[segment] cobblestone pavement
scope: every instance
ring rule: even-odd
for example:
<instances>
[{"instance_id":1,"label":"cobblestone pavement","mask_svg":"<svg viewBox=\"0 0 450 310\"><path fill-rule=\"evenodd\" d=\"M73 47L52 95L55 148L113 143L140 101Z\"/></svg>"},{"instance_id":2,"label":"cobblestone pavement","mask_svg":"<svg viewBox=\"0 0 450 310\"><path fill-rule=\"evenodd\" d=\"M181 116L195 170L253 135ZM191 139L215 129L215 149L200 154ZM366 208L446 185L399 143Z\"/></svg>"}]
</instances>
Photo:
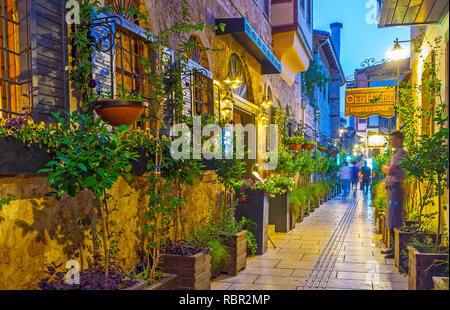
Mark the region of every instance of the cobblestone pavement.
<instances>
[{"instance_id":1,"label":"cobblestone pavement","mask_svg":"<svg viewBox=\"0 0 450 310\"><path fill-rule=\"evenodd\" d=\"M301 223L297 224L295 229L287 233L273 233L271 238L275 244L275 249L269 241L269 249L265 254L247 259L247 268L234 277L222 275L212 282L211 288L217 290L297 290L306 289L347 290L406 290L408 286L406 277L400 274L395 268L393 259L385 259L384 255L380 254L381 244L381 235L376 234L377 230L375 226L370 199L358 194L357 198L345 198L339 196L321 206L312 213Z\"/></svg>"}]
</instances>

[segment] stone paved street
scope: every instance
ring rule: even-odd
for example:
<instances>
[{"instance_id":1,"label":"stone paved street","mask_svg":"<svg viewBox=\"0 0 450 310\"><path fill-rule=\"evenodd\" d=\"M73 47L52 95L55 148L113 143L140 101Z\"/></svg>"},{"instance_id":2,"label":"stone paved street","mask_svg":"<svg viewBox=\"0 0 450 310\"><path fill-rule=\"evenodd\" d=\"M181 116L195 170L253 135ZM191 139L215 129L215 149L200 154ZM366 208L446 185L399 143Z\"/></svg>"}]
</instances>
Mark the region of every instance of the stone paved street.
<instances>
[{"instance_id":1,"label":"stone paved street","mask_svg":"<svg viewBox=\"0 0 450 310\"><path fill-rule=\"evenodd\" d=\"M269 241L269 249L265 254L248 259L247 268L234 277L222 275L212 283L212 289L221 290L237 290L241 289L258 290L272 289L277 290L321 289L332 290L407 290L407 277L400 275L394 266L393 260L388 260L380 253L381 245L381 236L376 233L370 199L360 195L354 198L343 198L339 196L324 204L313 212L301 223L297 224L295 229L288 233L275 233L270 236L277 248L274 248Z\"/></svg>"}]
</instances>

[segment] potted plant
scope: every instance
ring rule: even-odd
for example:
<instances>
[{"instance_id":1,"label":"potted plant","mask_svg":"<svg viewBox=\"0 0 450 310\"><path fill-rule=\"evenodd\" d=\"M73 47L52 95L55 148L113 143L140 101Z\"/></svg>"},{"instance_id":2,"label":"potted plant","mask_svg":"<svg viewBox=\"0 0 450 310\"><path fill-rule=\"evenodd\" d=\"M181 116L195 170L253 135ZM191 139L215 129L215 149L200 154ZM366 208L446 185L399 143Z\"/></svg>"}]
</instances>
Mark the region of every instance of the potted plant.
<instances>
[{"instance_id":1,"label":"potted plant","mask_svg":"<svg viewBox=\"0 0 450 310\"><path fill-rule=\"evenodd\" d=\"M161 244L162 259L159 265L162 271L166 273L178 275L177 282L177 290L210 290L211 268L211 249L200 246L196 246L189 242L181 240L175 241L174 242L168 239L165 244Z\"/></svg>"},{"instance_id":2,"label":"potted plant","mask_svg":"<svg viewBox=\"0 0 450 310\"><path fill-rule=\"evenodd\" d=\"M235 214L236 220L240 221L245 218L250 220L256 224L256 227L249 229L256 238L257 248L256 254L260 255L266 252L267 248L268 234L268 223L269 203L268 199L270 195L274 196L279 190L275 189L274 182L269 180L267 181L262 180L254 181L251 179L246 179L236 182L234 182L231 189L238 198L238 203L236 207Z\"/></svg>"},{"instance_id":3,"label":"potted plant","mask_svg":"<svg viewBox=\"0 0 450 310\"><path fill-rule=\"evenodd\" d=\"M312 141L307 139L305 139L302 145L302 148L309 151L314 150L315 146L316 148L317 143L316 141Z\"/></svg>"},{"instance_id":4,"label":"potted plant","mask_svg":"<svg viewBox=\"0 0 450 310\"><path fill-rule=\"evenodd\" d=\"M284 144L289 146L290 150L294 151L298 151L302 146L304 139L303 137L298 136L295 136L291 137L285 137L284 140Z\"/></svg>"},{"instance_id":5,"label":"potted plant","mask_svg":"<svg viewBox=\"0 0 450 310\"><path fill-rule=\"evenodd\" d=\"M99 95L93 102L95 112L106 122L112 126L117 127L124 125L131 125L140 118L148 104L143 101L142 96L135 90L128 91L124 87L120 86L118 88L118 94L113 98L110 96ZM94 89L96 85L95 80L93 78L89 83Z\"/></svg>"},{"instance_id":6,"label":"potted plant","mask_svg":"<svg viewBox=\"0 0 450 310\"><path fill-rule=\"evenodd\" d=\"M269 198L269 225L275 225L275 232L289 232L293 228L291 218L292 213L290 209L290 192L294 186L294 177L283 177L278 175L272 178L272 180L275 184L275 188L278 188L278 193Z\"/></svg>"},{"instance_id":7,"label":"potted plant","mask_svg":"<svg viewBox=\"0 0 450 310\"><path fill-rule=\"evenodd\" d=\"M194 231L189 238L197 245L205 245L211 248L211 274L213 278L218 276L221 272L233 276L246 267L247 247L247 221L244 219L238 222L234 217L233 212L235 204L231 209L224 203L219 211L220 213L217 218L212 211L210 221L201 228Z\"/></svg>"},{"instance_id":8,"label":"potted plant","mask_svg":"<svg viewBox=\"0 0 450 310\"><path fill-rule=\"evenodd\" d=\"M438 247L436 250L435 243L430 237L425 237L421 240L415 239L410 240L410 245L408 245L409 256L408 287L411 290L426 290L434 288L433 277L438 276L444 277L448 275L448 247Z\"/></svg>"},{"instance_id":9,"label":"potted plant","mask_svg":"<svg viewBox=\"0 0 450 310\"><path fill-rule=\"evenodd\" d=\"M424 237L429 237L435 242L437 235L433 230L431 223L431 219L435 216L432 214L426 216L429 220L425 222L424 220L420 223L417 221L405 221L403 226L399 230L398 228L394 229L394 236L392 236L395 246L394 261L395 265L400 272L407 273L408 269L408 255L407 246L411 239L423 240Z\"/></svg>"},{"instance_id":10,"label":"potted plant","mask_svg":"<svg viewBox=\"0 0 450 310\"><path fill-rule=\"evenodd\" d=\"M96 218L86 218L81 221L81 225L91 230L92 236L96 236L102 240L93 250L94 254L93 260L88 269L81 271L82 279L80 285L74 287L82 289L92 287L119 288L123 288L126 279L122 277L123 271L112 256L112 252L117 243L116 236L111 223L110 215L113 210L109 204L109 196L108 191L121 176L128 178L131 167L129 160L135 158L137 154L128 150L127 145L123 142L127 132L126 125L110 131L105 123L101 122L100 118L93 115L86 116L75 111L70 115L67 111L64 116L53 115L58 121L61 126L55 126L55 136L64 135L65 139L61 139L59 149L54 160L45 165L49 168L42 169L38 172L49 173L47 181L52 191L46 195L53 196L59 200L66 194L72 197L83 191L90 191L94 200L92 214L97 213ZM55 264L47 269L50 276L44 279L41 283L43 289L51 289L55 286L59 288L61 283L59 273L55 273ZM91 283L102 282L96 286Z\"/></svg>"},{"instance_id":11,"label":"potted plant","mask_svg":"<svg viewBox=\"0 0 450 310\"><path fill-rule=\"evenodd\" d=\"M327 150L327 146L323 145L318 145L317 148L319 151L323 152Z\"/></svg>"},{"instance_id":12,"label":"potted plant","mask_svg":"<svg viewBox=\"0 0 450 310\"><path fill-rule=\"evenodd\" d=\"M51 124L47 126L42 122L36 125L31 116L31 109L27 107L23 107L23 113L17 117L6 119L0 119L0 175L33 174L37 174L38 170L45 168L45 164L53 159L55 149L59 144L57 135L61 131L54 131L56 124ZM21 159L19 162L17 158Z\"/></svg>"}]
</instances>

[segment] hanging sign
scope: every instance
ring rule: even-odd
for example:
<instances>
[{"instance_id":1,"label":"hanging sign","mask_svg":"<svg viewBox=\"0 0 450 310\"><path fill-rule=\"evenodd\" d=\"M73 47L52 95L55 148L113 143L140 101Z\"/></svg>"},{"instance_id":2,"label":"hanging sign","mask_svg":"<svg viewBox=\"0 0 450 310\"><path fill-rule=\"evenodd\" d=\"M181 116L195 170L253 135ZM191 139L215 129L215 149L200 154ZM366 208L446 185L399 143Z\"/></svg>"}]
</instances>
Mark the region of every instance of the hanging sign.
<instances>
[{"instance_id":1,"label":"hanging sign","mask_svg":"<svg viewBox=\"0 0 450 310\"><path fill-rule=\"evenodd\" d=\"M346 89L345 98L345 116L353 116L362 119L368 118L373 115L378 115L387 118L391 118L395 116L395 108L394 106L396 98L395 87L370 87L368 88L358 88Z\"/></svg>"}]
</instances>

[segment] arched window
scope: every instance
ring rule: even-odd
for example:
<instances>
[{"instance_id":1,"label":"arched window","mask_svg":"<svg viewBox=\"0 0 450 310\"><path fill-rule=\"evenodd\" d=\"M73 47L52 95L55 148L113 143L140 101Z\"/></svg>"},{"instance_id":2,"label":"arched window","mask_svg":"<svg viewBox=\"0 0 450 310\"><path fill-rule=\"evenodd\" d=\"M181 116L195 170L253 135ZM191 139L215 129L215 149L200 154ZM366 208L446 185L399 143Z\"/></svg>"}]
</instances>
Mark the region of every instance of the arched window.
<instances>
[{"instance_id":1,"label":"arched window","mask_svg":"<svg viewBox=\"0 0 450 310\"><path fill-rule=\"evenodd\" d=\"M239 79L241 82L238 88L232 89L233 93L247 100L249 100L248 88L247 79L246 79L244 67L238 55L234 54L233 53L230 57L229 62L229 68L228 73L229 77L233 80Z\"/></svg>"},{"instance_id":2,"label":"arched window","mask_svg":"<svg viewBox=\"0 0 450 310\"><path fill-rule=\"evenodd\" d=\"M189 58L203 68L207 70L209 70L209 64L206 51L202 43L198 37L194 35L189 38L189 42L192 43L189 50L188 55Z\"/></svg>"},{"instance_id":3,"label":"arched window","mask_svg":"<svg viewBox=\"0 0 450 310\"><path fill-rule=\"evenodd\" d=\"M20 67L19 58L19 29L17 6L17 0L6 0L1 2L0 3L0 50L2 51L0 55L0 118L8 118L19 113L22 113L20 106L19 83Z\"/></svg>"},{"instance_id":4,"label":"arched window","mask_svg":"<svg viewBox=\"0 0 450 310\"><path fill-rule=\"evenodd\" d=\"M122 16L134 23L138 25L139 25L139 21L136 17L132 12L132 10L134 10L139 11L141 3L141 1L139 0L106 0L105 4L109 5L114 13L120 16Z\"/></svg>"}]
</instances>

